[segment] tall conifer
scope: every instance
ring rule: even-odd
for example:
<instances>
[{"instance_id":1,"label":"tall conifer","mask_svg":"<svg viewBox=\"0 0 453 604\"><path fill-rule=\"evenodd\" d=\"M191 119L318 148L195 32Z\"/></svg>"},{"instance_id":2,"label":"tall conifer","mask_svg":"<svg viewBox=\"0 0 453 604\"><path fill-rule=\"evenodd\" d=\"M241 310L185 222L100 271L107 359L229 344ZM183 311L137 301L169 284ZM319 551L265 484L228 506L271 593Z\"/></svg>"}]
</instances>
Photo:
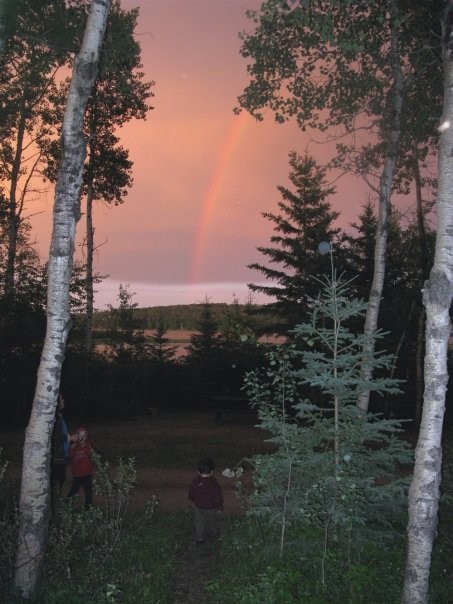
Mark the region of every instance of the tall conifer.
<instances>
[{"instance_id":1,"label":"tall conifer","mask_svg":"<svg viewBox=\"0 0 453 604\"><path fill-rule=\"evenodd\" d=\"M254 283L248 285L253 292L260 292L276 298L276 308L280 311L282 318L281 331L293 325L306 315L308 308L308 300L313 291L313 276L320 275L328 268L328 259L318 253L318 246L323 241L338 242L341 230L333 225L340 214L333 210L328 199L335 193L335 189L326 182L326 170L317 164L314 158L307 154L301 156L294 151L289 154L290 173L288 177L295 190L282 186L277 186L282 198L278 203L279 213L264 212L262 216L274 223L274 234L270 237L270 246L261 246L256 249L268 260L267 264L257 262L250 264L249 268L257 270L272 284Z\"/></svg>"}]
</instances>

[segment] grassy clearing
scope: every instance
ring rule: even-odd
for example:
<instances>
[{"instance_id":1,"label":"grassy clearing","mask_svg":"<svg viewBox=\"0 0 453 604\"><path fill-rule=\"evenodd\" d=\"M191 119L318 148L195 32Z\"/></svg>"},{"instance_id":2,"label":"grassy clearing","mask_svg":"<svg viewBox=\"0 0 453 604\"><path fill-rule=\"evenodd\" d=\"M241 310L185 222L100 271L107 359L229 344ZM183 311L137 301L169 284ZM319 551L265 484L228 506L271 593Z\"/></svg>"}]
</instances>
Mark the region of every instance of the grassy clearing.
<instances>
[{"instance_id":1,"label":"grassy clearing","mask_svg":"<svg viewBox=\"0 0 453 604\"><path fill-rule=\"evenodd\" d=\"M389 549L379 544L364 549L359 564L346 568L333 549L327 552L325 586L320 579L321 555L314 545L320 536L306 532L299 534L294 548L289 546L280 559L275 544L275 529L267 525L263 519L241 517L223 524L223 532L207 589L207 604L394 604L400 597L404 565L404 526L400 544ZM94 515L88 520L79 507L68 511L71 515L53 526L61 538L49 549L46 570L46 579L37 604L106 604L171 604L174 600L175 577L180 575L180 553L190 538L193 524L183 497L181 511L169 512L158 507L150 515L142 508L127 512L117 548L109 554L109 545L115 535L110 520ZM188 413L126 422L110 422L89 425L96 448L102 456L114 462L120 457L136 457L140 466L160 466L168 480L172 479L171 469L193 472L199 457L208 453L217 459L219 467L232 466L243 457L267 450L263 440L266 434L252 427L232 424L216 425L211 414L192 414ZM453 574L453 544L451 538L451 524L453 520L453 506L448 497L442 503L439 518L439 533L433 556L431 601L435 604L453 603L453 585L449 579ZM16 431L0 436L4 449L3 459L10 459L22 449L16 438L23 433ZM444 495L452 494L452 448L446 446L443 483ZM16 604L9 592L10 581L0 584L0 602ZM0 487L11 489L11 481L4 480ZM189 567L187 581L197 581ZM19 455L13 460L16 464L21 460Z\"/></svg>"},{"instance_id":2,"label":"grassy clearing","mask_svg":"<svg viewBox=\"0 0 453 604\"><path fill-rule=\"evenodd\" d=\"M166 414L156 418L146 417L124 422L111 422L92 425L90 430L95 448L103 457L133 456L139 465L157 466L170 469L188 468L195 469L200 458L207 455L215 459L219 468L237 462L243 457L269 449L264 443L265 433L251 425L236 423L215 424L214 412L205 413L190 413Z\"/></svg>"},{"instance_id":3,"label":"grassy clearing","mask_svg":"<svg viewBox=\"0 0 453 604\"><path fill-rule=\"evenodd\" d=\"M235 422L220 424L215 423L214 412L195 413L181 412L182 413L163 414L156 418L148 416L121 421L89 422L88 427L95 450L105 459L111 459L133 457L139 465L176 469L183 468L195 469L200 458L208 455L216 460L218 467L234 464L244 457L269 450L269 446L262 442L267 434L248 423ZM24 437L24 430L0 431L0 444L3 448L3 458L16 465L21 463ZM68 418L70 429L74 429L81 424L86 425L82 419Z\"/></svg>"}]
</instances>

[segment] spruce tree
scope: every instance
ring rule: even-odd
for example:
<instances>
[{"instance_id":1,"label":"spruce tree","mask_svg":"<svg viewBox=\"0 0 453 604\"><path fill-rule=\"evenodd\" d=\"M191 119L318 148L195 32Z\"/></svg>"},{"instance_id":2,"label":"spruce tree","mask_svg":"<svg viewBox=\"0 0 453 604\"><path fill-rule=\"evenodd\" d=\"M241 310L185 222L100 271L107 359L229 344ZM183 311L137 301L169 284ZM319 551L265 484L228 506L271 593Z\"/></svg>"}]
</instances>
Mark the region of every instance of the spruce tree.
<instances>
[{"instance_id":1,"label":"spruce tree","mask_svg":"<svg viewBox=\"0 0 453 604\"><path fill-rule=\"evenodd\" d=\"M201 317L196 326L197 332L192 335L188 349L189 353L186 360L186 365L194 382L193 389L195 397L202 406L206 406L209 402L212 396L219 387L219 380L221 372L219 364L220 344L218 333L219 326L213 315L212 305L207 297L203 302Z\"/></svg>"},{"instance_id":2,"label":"spruce tree","mask_svg":"<svg viewBox=\"0 0 453 604\"><path fill-rule=\"evenodd\" d=\"M307 316L310 295L313 295L313 283L312 276L323 274L328 267L328 259L318 253L318 246L322 241L339 242L341 230L333 225L340 214L332 209L328 198L335 193L335 188L326 183L326 170L319 166L313 157L307 154L302 156L293 151L289 155L290 172L289 179L295 190L282 186L277 186L282 198L278 203L279 213L263 212L262 216L274 223L274 233L271 237L269 246L261 246L257 248L267 260L267 264L255 262L247 266L260 272L270 284L250 283L249 288L254 292L260 292L276 298L275 308L283 319L279 330L284 330Z\"/></svg>"},{"instance_id":3,"label":"spruce tree","mask_svg":"<svg viewBox=\"0 0 453 604\"><path fill-rule=\"evenodd\" d=\"M147 346L147 350L149 358L158 365L161 366L166 363L170 363L174 361L177 348L178 347L169 345L170 340L166 336L168 329L161 315L160 317L154 332L151 336L151 341Z\"/></svg>"},{"instance_id":4,"label":"spruce tree","mask_svg":"<svg viewBox=\"0 0 453 604\"><path fill-rule=\"evenodd\" d=\"M189 350L190 358L195 359L202 359L207 362L212 352L218 346L218 339L217 335L218 331L218 324L213 315L212 304L206 298L202 305L202 311L200 319L197 324L196 332L191 336Z\"/></svg>"},{"instance_id":5,"label":"spruce tree","mask_svg":"<svg viewBox=\"0 0 453 604\"><path fill-rule=\"evenodd\" d=\"M401 465L411 462L410 445L398 435L402 430L400 421L361 411L355 404L358 391L366 389L381 395L385 393L396 395L399 391L399 382L387 376L393 357L383 352L374 352L369 361L377 371L371 382L364 382L360 372L360 361L366 336L356 333L349 328L352 318L365 312L366 304L351 296L350 284L336 278L334 271L332 277L322 282L319 296L314 300L310 320L295 326L295 336L303 342L297 349L294 343L276 348L268 354L268 366L247 376L246 388L260 419L260 427L272 435L269 439L276 447L274 454L258 455L253 458L255 490L250 499L252 513L270 519L269 530L276 535L280 553L288 547L298 550L299 554L320 560L320 580L325 586L329 561L332 555L346 568L358 560L366 547L376 541L390 541L402 535L408 483L401 475ZM376 331L370 336L379 340L383 334Z\"/></svg>"},{"instance_id":6,"label":"spruce tree","mask_svg":"<svg viewBox=\"0 0 453 604\"><path fill-rule=\"evenodd\" d=\"M131 301L137 293L129 291L129 284L120 284L117 298L118 300L118 308L110 304L108 306L111 315L112 323L112 329L110 333L111 343L111 357L118 359L126 359L128 360L134 356L143 356L144 344L144 333L135 317L134 312L138 304Z\"/></svg>"},{"instance_id":7,"label":"spruce tree","mask_svg":"<svg viewBox=\"0 0 453 604\"><path fill-rule=\"evenodd\" d=\"M368 293L373 277L373 261L377 220L372 202L368 201L363 206L358 218L358 222L351 223L352 233L345 234L345 241L348 248L348 254L352 269L357 277L354 282L354 286L359 297L365 297Z\"/></svg>"}]
</instances>

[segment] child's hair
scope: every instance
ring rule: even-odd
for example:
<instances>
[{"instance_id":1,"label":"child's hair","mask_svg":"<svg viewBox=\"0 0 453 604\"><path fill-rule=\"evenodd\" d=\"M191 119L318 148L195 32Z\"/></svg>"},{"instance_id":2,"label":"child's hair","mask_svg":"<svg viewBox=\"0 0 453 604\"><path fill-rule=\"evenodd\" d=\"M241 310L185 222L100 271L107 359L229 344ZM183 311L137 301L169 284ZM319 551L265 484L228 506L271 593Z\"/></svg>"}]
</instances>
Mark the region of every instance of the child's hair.
<instances>
[{"instance_id":1,"label":"child's hair","mask_svg":"<svg viewBox=\"0 0 453 604\"><path fill-rule=\"evenodd\" d=\"M213 460L209 458L205 458L199 462L198 469L200 474L209 474L214 471L215 467L215 464Z\"/></svg>"},{"instance_id":2,"label":"child's hair","mask_svg":"<svg viewBox=\"0 0 453 604\"><path fill-rule=\"evenodd\" d=\"M85 426L81 426L77 428L76 432L78 440L79 441L83 440L88 441L88 431L86 427Z\"/></svg>"}]
</instances>

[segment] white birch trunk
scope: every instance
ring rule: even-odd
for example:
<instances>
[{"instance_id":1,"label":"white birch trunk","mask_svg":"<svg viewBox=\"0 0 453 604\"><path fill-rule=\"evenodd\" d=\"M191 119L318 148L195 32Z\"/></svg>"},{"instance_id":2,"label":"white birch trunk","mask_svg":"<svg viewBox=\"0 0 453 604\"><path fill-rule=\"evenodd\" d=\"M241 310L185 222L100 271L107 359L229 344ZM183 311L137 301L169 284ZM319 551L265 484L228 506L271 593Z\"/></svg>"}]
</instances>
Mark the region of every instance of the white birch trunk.
<instances>
[{"instance_id":1,"label":"white birch trunk","mask_svg":"<svg viewBox=\"0 0 453 604\"><path fill-rule=\"evenodd\" d=\"M361 371L362 380L370 382L373 377L373 367L372 358L375 347L375 342L371 335L377 330L380 305L385 278L389 215L393 182L399 149L401 125L401 117L404 101L404 80L400 60L398 36L395 26L391 22L391 61L393 77L393 114L387 140L383 172L380 179L379 188L379 203L374 255L374 270L365 321L364 332L368 343L364 349ZM357 404L359 408L366 412L369 405L370 391L366 390L359 393ZM397 19L397 0L392 0L391 5L391 20Z\"/></svg>"},{"instance_id":2,"label":"white birch trunk","mask_svg":"<svg viewBox=\"0 0 453 604\"><path fill-rule=\"evenodd\" d=\"M451 331L449 311L453 295L453 84L453 0L447 0L443 18L443 39L442 44L444 72L444 102L439 150L438 171L439 184L437 206L437 232L434 265L425 286L423 300L426 310L426 337L424 402L418 442L416 447L414 472L409 495L409 511L407 557L403 599L405 604L424 604L428 602L429 578L433 543L435 538L440 491L442 455L441 441L445 406L445 397L448 378L447 363L448 342Z\"/></svg>"},{"instance_id":3,"label":"white birch trunk","mask_svg":"<svg viewBox=\"0 0 453 604\"><path fill-rule=\"evenodd\" d=\"M49 490L50 452L50 443L67 337L70 327L69 300L69 286L71 277L76 226L80 213L80 194L85 148L82 126L85 107L95 81L102 43L111 0L92 0L81 49L75 63L64 117L61 142L62 154L57 181L54 205L52 238L49 256L46 335L37 378L37 383L31 415L25 437L20 502L20 523L15 578L15 586L25 598L32 598L37 589L47 542L50 494Z\"/></svg>"}]
</instances>

